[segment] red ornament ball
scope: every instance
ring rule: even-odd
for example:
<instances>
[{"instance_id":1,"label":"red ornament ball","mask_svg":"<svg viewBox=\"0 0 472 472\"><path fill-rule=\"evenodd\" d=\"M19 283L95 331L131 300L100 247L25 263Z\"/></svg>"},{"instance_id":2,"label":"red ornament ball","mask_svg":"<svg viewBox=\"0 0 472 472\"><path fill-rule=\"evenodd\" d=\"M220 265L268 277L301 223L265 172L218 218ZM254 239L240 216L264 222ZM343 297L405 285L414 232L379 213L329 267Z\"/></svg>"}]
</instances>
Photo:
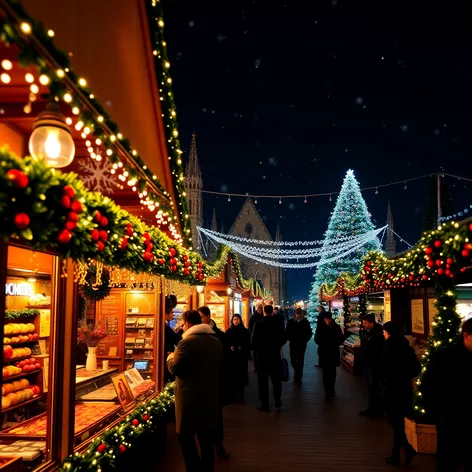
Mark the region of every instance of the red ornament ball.
<instances>
[{"instance_id":1,"label":"red ornament ball","mask_svg":"<svg viewBox=\"0 0 472 472\"><path fill-rule=\"evenodd\" d=\"M422 278L423 280L427 280L428 276L427 278L427 275L423 275Z\"/></svg>"},{"instance_id":2,"label":"red ornament ball","mask_svg":"<svg viewBox=\"0 0 472 472\"><path fill-rule=\"evenodd\" d=\"M99 232L99 237L101 241L106 242L108 238L108 233L106 231L102 230L100 231Z\"/></svg>"},{"instance_id":3,"label":"red ornament ball","mask_svg":"<svg viewBox=\"0 0 472 472\"><path fill-rule=\"evenodd\" d=\"M121 453L125 453L126 451L126 447L124 445L120 445L119 448L119 452Z\"/></svg>"},{"instance_id":4,"label":"red ornament ball","mask_svg":"<svg viewBox=\"0 0 472 472\"><path fill-rule=\"evenodd\" d=\"M151 263L154 259L154 255L152 253L148 252L144 252L143 257L143 259L147 262Z\"/></svg>"},{"instance_id":5,"label":"red ornament ball","mask_svg":"<svg viewBox=\"0 0 472 472\"><path fill-rule=\"evenodd\" d=\"M446 262L448 263L446 264L452 265L454 262L452 258L447 258Z\"/></svg>"},{"instance_id":6,"label":"red ornament ball","mask_svg":"<svg viewBox=\"0 0 472 472\"><path fill-rule=\"evenodd\" d=\"M126 228L126 233L128 236L132 236L133 234L133 229L131 225L132 224L128 224Z\"/></svg>"},{"instance_id":7,"label":"red ornament ball","mask_svg":"<svg viewBox=\"0 0 472 472\"><path fill-rule=\"evenodd\" d=\"M65 229L61 231L58 236L58 242L61 244L68 244L70 241L72 237L72 233L66 229Z\"/></svg>"},{"instance_id":8,"label":"red ornament ball","mask_svg":"<svg viewBox=\"0 0 472 472\"><path fill-rule=\"evenodd\" d=\"M92 241L96 242L97 241L99 240L99 235L100 237L99 231L98 229L94 229L93 231L92 229L91 235Z\"/></svg>"},{"instance_id":9,"label":"red ornament ball","mask_svg":"<svg viewBox=\"0 0 472 472\"><path fill-rule=\"evenodd\" d=\"M442 242L441 240L437 240L434 242L434 246L437 248L440 248L442 246Z\"/></svg>"},{"instance_id":10,"label":"red ornament ball","mask_svg":"<svg viewBox=\"0 0 472 472\"><path fill-rule=\"evenodd\" d=\"M105 227L108 226L108 218L104 216L102 216L100 220L100 225L101 227Z\"/></svg>"},{"instance_id":11,"label":"red ornament ball","mask_svg":"<svg viewBox=\"0 0 472 472\"><path fill-rule=\"evenodd\" d=\"M177 270L177 266L173 265L170 267L171 272L176 272Z\"/></svg>"},{"instance_id":12,"label":"red ornament ball","mask_svg":"<svg viewBox=\"0 0 472 472\"><path fill-rule=\"evenodd\" d=\"M148 421L149 417L146 413L144 416L143 414L143 419L144 421Z\"/></svg>"},{"instance_id":13,"label":"red ornament ball","mask_svg":"<svg viewBox=\"0 0 472 472\"><path fill-rule=\"evenodd\" d=\"M199 268L203 268L203 262L202 261L198 261L198 266Z\"/></svg>"},{"instance_id":14,"label":"red ornament ball","mask_svg":"<svg viewBox=\"0 0 472 472\"><path fill-rule=\"evenodd\" d=\"M121 241L120 248L121 250L125 250L127 247L128 243L128 239L127 237L123 237Z\"/></svg>"},{"instance_id":15,"label":"red ornament ball","mask_svg":"<svg viewBox=\"0 0 472 472\"><path fill-rule=\"evenodd\" d=\"M427 255L430 255L433 251L434 250L430 247L426 247L424 251Z\"/></svg>"},{"instance_id":16,"label":"red ornament ball","mask_svg":"<svg viewBox=\"0 0 472 472\"><path fill-rule=\"evenodd\" d=\"M146 232L142 234L144 235L143 236L146 243L148 243L152 240L151 239L150 235Z\"/></svg>"},{"instance_id":17,"label":"red ornament ball","mask_svg":"<svg viewBox=\"0 0 472 472\"><path fill-rule=\"evenodd\" d=\"M186 254L183 255L183 260L186 261L188 261L188 255Z\"/></svg>"},{"instance_id":18,"label":"red ornament ball","mask_svg":"<svg viewBox=\"0 0 472 472\"><path fill-rule=\"evenodd\" d=\"M79 218L78 214L74 212L69 212L67 216L67 219L70 221L77 222Z\"/></svg>"},{"instance_id":19,"label":"red ornament ball","mask_svg":"<svg viewBox=\"0 0 472 472\"><path fill-rule=\"evenodd\" d=\"M439 259L437 259L435 263L436 263L436 266L440 267L443 263L443 261Z\"/></svg>"},{"instance_id":20,"label":"red ornament ball","mask_svg":"<svg viewBox=\"0 0 472 472\"><path fill-rule=\"evenodd\" d=\"M464 249L463 251L462 249L461 255L462 253L462 257L467 258L470 256L470 252L466 249Z\"/></svg>"},{"instance_id":21,"label":"red ornament ball","mask_svg":"<svg viewBox=\"0 0 472 472\"><path fill-rule=\"evenodd\" d=\"M176 255L176 250L174 248L170 248L169 251L170 256L173 257Z\"/></svg>"},{"instance_id":22,"label":"red ornament ball","mask_svg":"<svg viewBox=\"0 0 472 472\"><path fill-rule=\"evenodd\" d=\"M100 453L104 452L106 448L106 444L105 443L101 443L97 448L97 451Z\"/></svg>"},{"instance_id":23,"label":"red ornament ball","mask_svg":"<svg viewBox=\"0 0 472 472\"><path fill-rule=\"evenodd\" d=\"M171 265L176 265L177 263L177 259L173 257L172 257L169 262L170 262Z\"/></svg>"},{"instance_id":24,"label":"red ornament ball","mask_svg":"<svg viewBox=\"0 0 472 472\"><path fill-rule=\"evenodd\" d=\"M132 421L132 425L136 427L137 425L138 427L139 423L138 419L133 419Z\"/></svg>"},{"instance_id":25,"label":"red ornament ball","mask_svg":"<svg viewBox=\"0 0 472 472\"><path fill-rule=\"evenodd\" d=\"M98 241L97 244L97 248L99 252L102 252L105 248L105 246L103 242L102 241Z\"/></svg>"},{"instance_id":26,"label":"red ornament ball","mask_svg":"<svg viewBox=\"0 0 472 472\"><path fill-rule=\"evenodd\" d=\"M151 252L153 248L153 244L151 243L147 243L146 246L146 252Z\"/></svg>"},{"instance_id":27,"label":"red ornament ball","mask_svg":"<svg viewBox=\"0 0 472 472\"><path fill-rule=\"evenodd\" d=\"M469 231L472 231L472 223L470 223L469 226Z\"/></svg>"},{"instance_id":28,"label":"red ornament ball","mask_svg":"<svg viewBox=\"0 0 472 472\"><path fill-rule=\"evenodd\" d=\"M161 259L158 260L158 262L160 265L164 265L165 261L165 260L161 258Z\"/></svg>"},{"instance_id":29,"label":"red ornament ball","mask_svg":"<svg viewBox=\"0 0 472 472\"><path fill-rule=\"evenodd\" d=\"M67 221L65 227L67 230L71 231L75 229L77 225L77 222L71 221Z\"/></svg>"},{"instance_id":30,"label":"red ornament ball","mask_svg":"<svg viewBox=\"0 0 472 472\"><path fill-rule=\"evenodd\" d=\"M448 269L446 269L445 274L447 275L451 275L451 271Z\"/></svg>"},{"instance_id":31,"label":"red ornament ball","mask_svg":"<svg viewBox=\"0 0 472 472\"><path fill-rule=\"evenodd\" d=\"M185 275L190 275L190 270L187 268L185 268L183 272L184 272Z\"/></svg>"},{"instance_id":32,"label":"red ornament ball","mask_svg":"<svg viewBox=\"0 0 472 472\"><path fill-rule=\"evenodd\" d=\"M432 260L428 260L427 262L427 266L430 268L432 268L434 266L434 262Z\"/></svg>"},{"instance_id":33,"label":"red ornament ball","mask_svg":"<svg viewBox=\"0 0 472 472\"><path fill-rule=\"evenodd\" d=\"M94 220L96 223L100 223L102 217L100 212L97 209L94 214Z\"/></svg>"},{"instance_id":34,"label":"red ornament ball","mask_svg":"<svg viewBox=\"0 0 472 472\"><path fill-rule=\"evenodd\" d=\"M72 202L71 207L72 211L73 211L79 214L82 213L83 209L82 204L78 201L76 200Z\"/></svg>"},{"instance_id":35,"label":"red ornament ball","mask_svg":"<svg viewBox=\"0 0 472 472\"><path fill-rule=\"evenodd\" d=\"M439 268L437 271L438 275L443 275L444 271L442 268Z\"/></svg>"},{"instance_id":36,"label":"red ornament ball","mask_svg":"<svg viewBox=\"0 0 472 472\"><path fill-rule=\"evenodd\" d=\"M30 223L30 219L28 215L27 214L22 212L23 213L17 213L14 218L14 222L15 226L19 229L24 229L28 227Z\"/></svg>"},{"instance_id":37,"label":"red ornament ball","mask_svg":"<svg viewBox=\"0 0 472 472\"><path fill-rule=\"evenodd\" d=\"M6 173L6 177L11 180L14 184L16 188L20 189L24 189L28 186L29 182L28 176L21 171L16 169L11 169Z\"/></svg>"},{"instance_id":38,"label":"red ornament ball","mask_svg":"<svg viewBox=\"0 0 472 472\"><path fill-rule=\"evenodd\" d=\"M70 198L66 195L64 195L61 200L61 204L63 208L69 209L71 206L71 202Z\"/></svg>"},{"instance_id":39,"label":"red ornament ball","mask_svg":"<svg viewBox=\"0 0 472 472\"><path fill-rule=\"evenodd\" d=\"M66 185L63 189L65 195L72 199L75 197L76 193L72 186L68 185Z\"/></svg>"}]
</instances>

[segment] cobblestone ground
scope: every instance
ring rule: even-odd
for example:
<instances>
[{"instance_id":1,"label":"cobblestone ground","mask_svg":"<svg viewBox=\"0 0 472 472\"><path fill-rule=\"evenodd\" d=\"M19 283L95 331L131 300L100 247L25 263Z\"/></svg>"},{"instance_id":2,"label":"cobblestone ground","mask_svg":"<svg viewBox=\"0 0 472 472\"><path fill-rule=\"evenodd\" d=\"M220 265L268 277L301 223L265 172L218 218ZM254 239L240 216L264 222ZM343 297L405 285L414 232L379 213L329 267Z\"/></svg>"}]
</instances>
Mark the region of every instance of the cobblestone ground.
<instances>
[{"instance_id":1,"label":"cobblestone ground","mask_svg":"<svg viewBox=\"0 0 472 472\"><path fill-rule=\"evenodd\" d=\"M338 368L337 397L331 402L325 402L320 369L315 368L315 345L311 342L307 353L302 387L294 386L290 381L283 385L283 406L280 412L261 413L256 410L257 402L256 374L250 374L250 385L247 390L246 403L232 405L225 408L225 445L232 458L227 461L216 460L216 472L272 472L276 471L299 472L329 472L333 471L354 472L385 472L397 469L386 464L384 458L390 453L392 433L385 420L372 421L358 416L358 411L366 406L363 378L354 377L343 367ZM169 443L167 455L160 462L158 470L168 472L181 472L185 470L172 423L169 427ZM409 471L434 471L434 457L429 455L417 455L412 465L402 468Z\"/></svg>"}]
</instances>

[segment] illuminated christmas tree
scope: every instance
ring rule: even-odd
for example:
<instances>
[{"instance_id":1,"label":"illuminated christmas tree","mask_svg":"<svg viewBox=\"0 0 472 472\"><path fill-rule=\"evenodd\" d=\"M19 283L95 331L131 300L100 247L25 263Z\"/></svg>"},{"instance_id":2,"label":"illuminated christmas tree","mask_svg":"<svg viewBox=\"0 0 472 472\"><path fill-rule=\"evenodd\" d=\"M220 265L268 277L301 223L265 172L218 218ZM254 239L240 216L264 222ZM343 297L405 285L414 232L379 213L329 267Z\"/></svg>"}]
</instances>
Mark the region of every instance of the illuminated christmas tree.
<instances>
[{"instance_id":1,"label":"illuminated christmas tree","mask_svg":"<svg viewBox=\"0 0 472 472\"><path fill-rule=\"evenodd\" d=\"M360 188L353 171L349 170L346 175L334 209L330 218L322 249L327 250L335 244L339 244L340 238L359 236L375 229L371 217L361 193ZM333 260L336 256L331 253L321 259L315 274L311 295L315 299L321 285L327 283L332 284L336 282L342 272L357 273L360 268L362 259L369 251L381 249L380 241L375 237L358 248L353 252L337 259ZM311 323L315 322L316 308L315 304L315 311L310 310L309 317Z\"/></svg>"}]
</instances>

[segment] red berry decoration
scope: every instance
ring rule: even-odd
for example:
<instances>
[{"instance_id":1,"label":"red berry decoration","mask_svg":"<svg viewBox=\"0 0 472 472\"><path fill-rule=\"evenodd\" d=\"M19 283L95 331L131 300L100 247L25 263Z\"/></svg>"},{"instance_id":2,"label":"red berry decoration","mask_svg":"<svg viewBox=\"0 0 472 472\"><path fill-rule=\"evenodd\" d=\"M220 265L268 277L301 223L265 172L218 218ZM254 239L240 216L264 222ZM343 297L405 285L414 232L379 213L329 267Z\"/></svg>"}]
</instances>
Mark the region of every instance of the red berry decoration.
<instances>
[{"instance_id":1,"label":"red berry decoration","mask_svg":"<svg viewBox=\"0 0 472 472\"><path fill-rule=\"evenodd\" d=\"M469 226L469 231L472 231L472 223L470 223Z\"/></svg>"},{"instance_id":2,"label":"red berry decoration","mask_svg":"<svg viewBox=\"0 0 472 472\"><path fill-rule=\"evenodd\" d=\"M186 254L183 255L183 260L186 261L188 261L188 255Z\"/></svg>"},{"instance_id":3,"label":"red berry decoration","mask_svg":"<svg viewBox=\"0 0 472 472\"><path fill-rule=\"evenodd\" d=\"M427 266L430 268L432 268L434 266L434 262L432 260L428 260L427 262Z\"/></svg>"},{"instance_id":4,"label":"red berry decoration","mask_svg":"<svg viewBox=\"0 0 472 472\"><path fill-rule=\"evenodd\" d=\"M185 268L183 272L184 272L185 275L190 275L190 272L188 268Z\"/></svg>"},{"instance_id":5,"label":"red berry decoration","mask_svg":"<svg viewBox=\"0 0 472 472\"><path fill-rule=\"evenodd\" d=\"M106 231L102 230L100 231L99 232L99 237L101 241L106 242L108 238L108 233Z\"/></svg>"},{"instance_id":6,"label":"red berry decoration","mask_svg":"<svg viewBox=\"0 0 472 472\"><path fill-rule=\"evenodd\" d=\"M70 241L72 237L72 233L69 230L65 229L61 231L58 236L58 242L61 244L68 244Z\"/></svg>"},{"instance_id":7,"label":"red berry decoration","mask_svg":"<svg viewBox=\"0 0 472 472\"><path fill-rule=\"evenodd\" d=\"M151 263L154 259L154 255L152 253L148 252L144 252L143 257L143 259L147 262Z\"/></svg>"},{"instance_id":8,"label":"red berry decoration","mask_svg":"<svg viewBox=\"0 0 472 472\"><path fill-rule=\"evenodd\" d=\"M104 227L108 226L108 219L104 216L102 216L100 220L100 226Z\"/></svg>"},{"instance_id":9,"label":"red berry decoration","mask_svg":"<svg viewBox=\"0 0 472 472\"><path fill-rule=\"evenodd\" d=\"M17 213L14 218L14 222L15 226L19 229L24 229L28 227L30 223L30 219L28 215L25 213Z\"/></svg>"},{"instance_id":10,"label":"red berry decoration","mask_svg":"<svg viewBox=\"0 0 472 472\"><path fill-rule=\"evenodd\" d=\"M203 262L202 261L198 261L198 266L199 268L203 268Z\"/></svg>"},{"instance_id":11,"label":"red berry decoration","mask_svg":"<svg viewBox=\"0 0 472 472\"><path fill-rule=\"evenodd\" d=\"M146 246L146 252L151 252L153 248L153 244L151 243L147 243Z\"/></svg>"},{"instance_id":12,"label":"red berry decoration","mask_svg":"<svg viewBox=\"0 0 472 472\"><path fill-rule=\"evenodd\" d=\"M452 265L454 262L452 258L447 258L446 262L447 262L448 265Z\"/></svg>"},{"instance_id":13,"label":"red berry decoration","mask_svg":"<svg viewBox=\"0 0 472 472\"><path fill-rule=\"evenodd\" d=\"M435 263L436 263L436 266L440 267L443 263L443 261L439 259L437 259Z\"/></svg>"},{"instance_id":14,"label":"red berry decoration","mask_svg":"<svg viewBox=\"0 0 472 472\"><path fill-rule=\"evenodd\" d=\"M82 204L78 201L76 200L72 202L71 207L72 211L73 211L79 214L82 213L83 209Z\"/></svg>"},{"instance_id":15,"label":"red berry decoration","mask_svg":"<svg viewBox=\"0 0 472 472\"><path fill-rule=\"evenodd\" d=\"M437 248L440 248L442 246L442 242L441 240L437 240L434 242L434 246Z\"/></svg>"},{"instance_id":16,"label":"red berry decoration","mask_svg":"<svg viewBox=\"0 0 472 472\"><path fill-rule=\"evenodd\" d=\"M462 257L467 258L470 256L470 252L466 249L464 249L463 251L462 249L461 255L462 253Z\"/></svg>"},{"instance_id":17,"label":"red berry decoration","mask_svg":"<svg viewBox=\"0 0 472 472\"><path fill-rule=\"evenodd\" d=\"M119 448L119 452L121 453L125 453L126 451L126 447L124 445L120 445Z\"/></svg>"},{"instance_id":18,"label":"red berry decoration","mask_svg":"<svg viewBox=\"0 0 472 472\"><path fill-rule=\"evenodd\" d=\"M430 255L433 251L434 250L430 247L426 247L424 251L427 255Z\"/></svg>"},{"instance_id":19,"label":"red berry decoration","mask_svg":"<svg viewBox=\"0 0 472 472\"><path fill-rule=\"evenodd\" d=\"M92 229L91 236L92 240L95 242L99 240L99 233L98 229L94 229L93 231Z\"/></svg>"},{"instance_id":20,"label":"red berry decoration","mask_svg":"<svg viewBox=\"0 0 472 472\"><path fill-rule=\"evenodd\" d=\"M169 251L170 256L173 257L176 255L176 250L174 248L170 248Z\"/></svg>"},{"instance_id":21,"label":"red berry decoration","mask_svg":"<svg viewBox=\"0 0 472 472\"><path fill-rule=\"evenodd\" d=\"M176 265L177 263L177 259L173 257L172 257L169 262L170 262L171 265Z\"/></svg>"},{"instance_id":22,"label":"red berry decoration","mask_svg":"<svg viewBox=\"0 0 472 472\"><path fill-rule=\"evenodd\" d=\"M158 262L160 265L164 265L165 261L165 260L161 258L161 259L158 260Z\"/></svg>"},{"instance_id":23,"label":"red berry decoration","mask_svg":"<svg viewBox=\"0 0 472 472\"><path fill-rule=\"evenodd\" d=\"M77 213L73 212L69 212L67 216L67 218L69 221L78 222L79 217Z\"/></svg>"},{"instance_id":24,"label":"red berry decoration","mask_svg":"<svg viewBox=\"0 0 472 472\"><path fill-rule=\"evenodd\" d=\"M101 453L105 451L106 447L106 444L102 443L97 447L97 452Z\"/></svg>"},{"instance_id":25,"label":"red berry decoration","mask_svg":"<svg viewBox=\"0 0 472 472\"><path fill-rule=\"evenodd\" d=\"M173 264L170 268L171 272L175 272L177 271L177 267L174 265Z\"/></svg>"},{"instance_id":26,"label":"red berry decoration","mask_svg":"<svg viewBox=\"0 0 472 472\"><path fill-rule=\"evenodd\" d=\"M66 195L64 195L61 200L61 204L64 208L69 209L71 206L71 202L70 198Z\"/></svg>"},{"instance_id":27,"label":"red berry decoration","mask_svg":"<svg viewBox=\"0 0 472 472\"><path fill-rule=\"evenodd\" d=\"M438 275L443 275L444 271L442 268L439 268L437 271Z\"/></svg>"},{"instance_id":28,"label":"red berry decoration","mask_svg":"<svg viewBox=\"0 0 472 472\"><path fill-rule=\"evenodd\" d=\"M66 195L71 199L73 199L75 197L76 193L72 186L68 185L66 185L63 190L65 195Z\"/></svg>"},{"instance_id":29,"label":"red berry decoration","mask_svg":"<svg viewBox=\"0 0 472 472\"><path fill-rule=\"evenodd\" d=\"M21 171L16 169L11 169L6 173L6 177L11 180L18 189L23 189L27 187L29 183L29 181L28 176Z\"/></svg>"},{"instance_id":30,"label":"red berry decoration","mask_svg":"<svg viewBox=\"0 0 472 472\"><path fill-rule=\"evenodd\" d=\"M146 413L144 416L143 414L143 419L144 421L148 421L149 417Z\"/></svg>"},{"instance_id":31,"label":"red berry decoration","mask_svg":"<svg viewBox=\"0 0 472 472\"><path fill-rule=\"evenodd\" d=\"M101 214L98 210L96 210L94 216L94 220L96 223L100 223L102 217Z\"/></svg>"},{"instance_id":32,"label":"red berry decoration","mask_svg":"<svg viewBox=\"0 0 472 472\"><path fill-rule=\"evenodd\" d=\"M125 250L127 247L128 243L128 239L127 237L123 237L121 242L120 247L121 250Z\"/></svg>"},{"instance_id":33,"label":"red berry decoration","mask_svg":"<svg viewBox=\"0 0 472 472\"><path fill-rule=\"evenodd\" d=\"M144 235L143 236L144 238L146 243L148 243L152 240L151 239L150 235L146 232L142 234Z\"/></svg>"},{"instance_id":34,"label":"red berry decoration","mask_svg":"<svg viewBox=\"0 0 472 472\"><path fill-rule=\"evenodd\" d=\"M199 280L202 281L204 277L201 273L198 277Z\"/></svg>"},{"instance_id":35,"label":"red berry decoration","mask_svg":"<svg viewBox=\"0 0 472 472\"><path fill-rule=\"evenodd\" d=\"M446 269L445 274L449 276L450 274L451 276L451 271L448 269Z\"/></svg>"},{"instance_id":36,"label":"red berry decoration","mask_svg":"<svg viewBox=\"0 0 472 472\"><path fill-rule=\"evenodd\" d=\"M67 221L65 227L67 230L71 231L75 229L77 225L77 222L71 221Z\"/></svg>"},{"instance_id":37,"label":"red berry decoration","mask_svg":"<svg viewBox=\"0 0 472 472\"><path fill-rule=\"evenodd\" d=\"M137 419L133 419L132 421L132 425L136 427L137 426L139 425L139 421Z\"/></svg>"},{"instance_id":38,"label":"red berry decoration","mask_svg":"<svg viewBox=\"0 0 472 472\"><path fill-rule=\"evenodd\" d=\"M126 229L126 234L129 236L133 236L133 229L130 223L128 223Z\"/></svg>"},{"instance_id":39,"label":"red berry decoration","mask_svg":"<svg viewBox=\"0 0 472 472\"><path fill-rule=\"evenodd\" d=\"M102 252L105 248L105 246L103 242L102 241L98 241L97 244L97 248L99 252Z\"/></svg>"}]
</instances>

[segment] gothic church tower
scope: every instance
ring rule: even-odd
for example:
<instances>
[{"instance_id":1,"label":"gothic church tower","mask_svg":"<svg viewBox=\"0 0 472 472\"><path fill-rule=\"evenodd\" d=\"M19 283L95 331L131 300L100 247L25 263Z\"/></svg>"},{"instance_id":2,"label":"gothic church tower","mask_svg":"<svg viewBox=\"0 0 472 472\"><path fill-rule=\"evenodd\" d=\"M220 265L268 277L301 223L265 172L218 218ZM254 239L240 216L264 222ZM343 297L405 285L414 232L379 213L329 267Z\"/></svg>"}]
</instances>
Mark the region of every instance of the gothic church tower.
<instances>
[{"instance_id":1,"label":"gothic church tower","mask_svg":"<svg viewBox=\"0 0 472 472\"><path fill-rule=\"evenodd\" d=\"M393 217L391 209L390 201L388 202L387 221L388 226L387 231L387 236L385 246L385 255L390 258L396 254L396 244L394 235L393 230L394 229L393 222Z\"/></svg>"},{"instance_id":2,"label":"gothic church tower","mask_svg":"<svg viewBox=\"0 0 472 472\"><path fill-rule=\"evenodd\" d=\"M202 197L203 181L198 159L196 143L196 135L193 131L188 163L185 170L185 182L189 212L189 216L191 224L192 238L193 248L199 252L201 251L201 244L197 229L197 226L202 226L203 218L203 202Z\"/></svg>"}]
</instances>

